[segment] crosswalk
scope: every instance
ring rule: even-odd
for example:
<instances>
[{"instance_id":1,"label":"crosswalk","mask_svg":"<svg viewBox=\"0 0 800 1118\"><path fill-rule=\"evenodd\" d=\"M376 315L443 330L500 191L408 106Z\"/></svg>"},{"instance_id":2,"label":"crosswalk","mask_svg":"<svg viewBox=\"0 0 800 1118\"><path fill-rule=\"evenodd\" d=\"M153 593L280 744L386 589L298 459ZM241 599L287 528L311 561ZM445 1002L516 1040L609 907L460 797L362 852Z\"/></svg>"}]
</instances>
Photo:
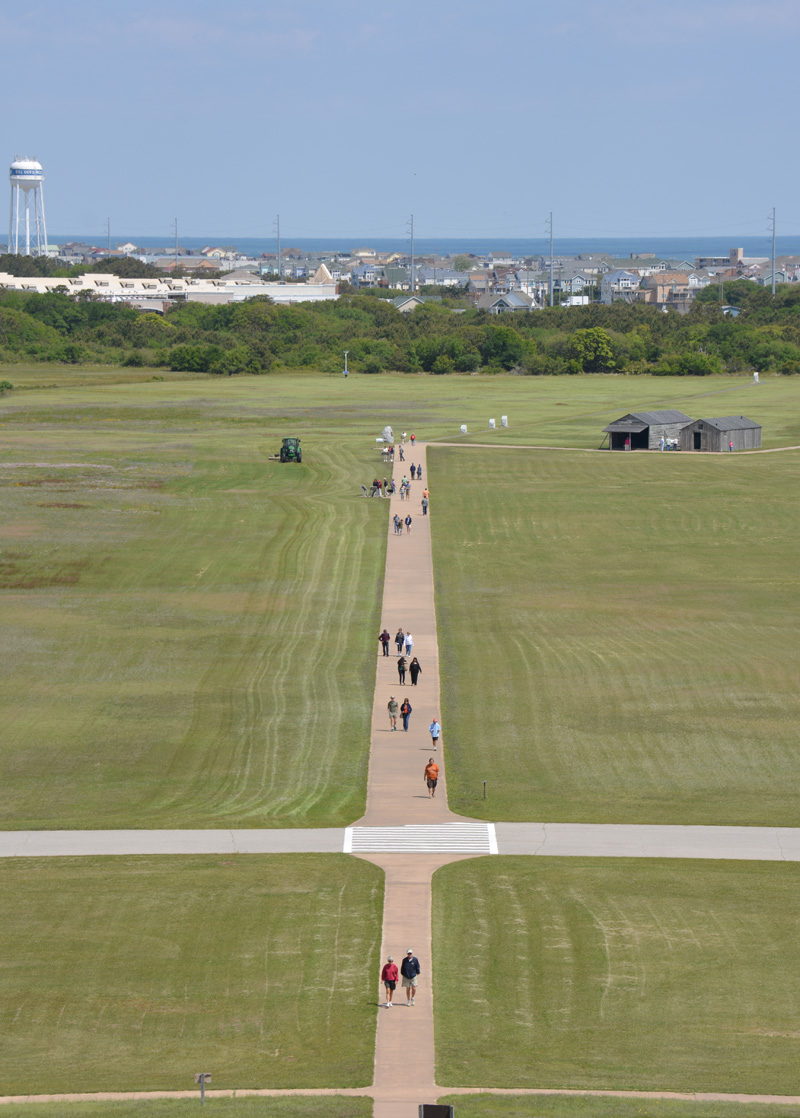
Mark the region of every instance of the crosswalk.
<instances>
[{"instance_id":1,"label":"crosswalk","mask_svg":"<svg viewBox=\"0 0 800 1118\"><path fill-rule=\"evenodd\" d=\"M375 827L352 826L345 829L343 853L465 853L479 855L497 853L497 843L494 824L482 822L467 822L424 825L414 825Z\"/></svg>"}]
</instances>

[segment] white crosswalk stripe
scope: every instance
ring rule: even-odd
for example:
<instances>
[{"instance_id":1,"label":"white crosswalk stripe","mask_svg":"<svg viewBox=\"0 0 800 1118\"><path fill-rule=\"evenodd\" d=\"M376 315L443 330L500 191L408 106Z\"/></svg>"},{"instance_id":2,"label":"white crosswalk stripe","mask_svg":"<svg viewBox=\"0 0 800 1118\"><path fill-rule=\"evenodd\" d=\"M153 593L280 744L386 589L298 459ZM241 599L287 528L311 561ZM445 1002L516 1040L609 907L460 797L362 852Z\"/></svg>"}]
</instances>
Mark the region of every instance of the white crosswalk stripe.
<instances>
[{"instance_id":1,"label":"white crosswalk stripe","mask_svg":"<svg viewBox=\"0 0 800 1118\"><path fill-rule=\"evenodd\" d=\"M432 825L413 825L378 827L348 827L345 832L343 849L345 853L366 853L383 852L496 854L497 848L494 824L482 822L467 822Z\"/></svg>"}]
</instances>

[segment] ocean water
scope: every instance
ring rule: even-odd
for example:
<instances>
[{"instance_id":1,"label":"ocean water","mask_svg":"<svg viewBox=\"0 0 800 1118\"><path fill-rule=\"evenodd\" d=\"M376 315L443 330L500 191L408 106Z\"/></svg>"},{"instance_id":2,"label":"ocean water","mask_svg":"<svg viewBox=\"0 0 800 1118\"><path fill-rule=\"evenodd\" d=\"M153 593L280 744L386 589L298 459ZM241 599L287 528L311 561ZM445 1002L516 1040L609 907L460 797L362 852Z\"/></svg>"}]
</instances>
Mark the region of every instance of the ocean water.
<instances>
[{"instance_id":1,"label":"ocean water","mask_svg":"<svg viewBox=\"0 0 800 1118\"><path fill-rule=\"evenodd\" d=\"M747 257L770 257L771 243L769 237L713 236L695 236L688 237L555 238L554 256L603 255L626 259L632 253L651 252L660 258L691 261L697 256L727 256L732 247L741 247ZM507 253L513 257L546 256L550 253L547 238L496 238L417 238L414 243L416 256L471 254L482 256L488 253ZM368 247L382 253L395 252L406 254L411 250L409 238L321 238L283 237L282 251L295 248L309 254L343 252ZM275 238L210 236L206 238L179 237L180 249L198 251L207 246L229 246L248 256L257 256L263 253L276 253ZM113 234L111 247L128 242L148 251L162 249L169 253L175 250L168 238ZM48 237L51 243L77 242L105 247L105 237L71 234ZM800 255L800 236L779 236L776 240L777 255Z\"/></svg>"}]
</instances>

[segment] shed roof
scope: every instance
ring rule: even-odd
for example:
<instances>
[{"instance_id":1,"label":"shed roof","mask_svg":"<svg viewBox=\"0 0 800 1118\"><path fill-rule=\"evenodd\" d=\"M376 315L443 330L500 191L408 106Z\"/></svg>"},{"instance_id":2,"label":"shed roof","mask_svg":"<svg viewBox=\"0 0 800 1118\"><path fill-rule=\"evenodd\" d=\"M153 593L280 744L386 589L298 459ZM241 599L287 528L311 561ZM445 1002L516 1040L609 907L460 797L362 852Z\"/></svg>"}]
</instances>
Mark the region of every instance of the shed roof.
<instances>
[{"instance_id":1,"label":"shed roof","mask_svg":"<svg viewBox=\"0 0 800 1118\"><path fill-rule=\"evenodd\" d=\"M695 422L701 422L720 431L742 430L749 429L760 429L761 425L743 416L728 416L730 417L710 418L704 418Z\"/></svg>"},{"instance_id":2,"label":"shed roof","mask_svg":"<svg viewBox=\"0 0 800 1118\"><path fill-rule=\"evenodd\" d=\"M614 432L624 432L639 433L649 426L665 424L678 424L687 425L692 422L690 417L679 411L670 409L658 411L629 413L605 427L604 431L609 433Z\"/></svg>"}]
</instances>

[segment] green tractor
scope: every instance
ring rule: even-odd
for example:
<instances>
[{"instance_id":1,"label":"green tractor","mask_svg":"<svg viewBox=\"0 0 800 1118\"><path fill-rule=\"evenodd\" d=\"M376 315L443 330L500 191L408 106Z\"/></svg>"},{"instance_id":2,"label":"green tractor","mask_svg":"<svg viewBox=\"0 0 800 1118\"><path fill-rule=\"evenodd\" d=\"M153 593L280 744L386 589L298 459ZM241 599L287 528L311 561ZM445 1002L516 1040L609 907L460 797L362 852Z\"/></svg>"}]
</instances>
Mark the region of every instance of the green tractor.
<instances>
[{"instance_id":1,"label":"green tractor","mask_svg":"<svg viewBox=\"0 0 800 1118\"><path fill-rule=\"evenodd\" d=\"M290 437L282 439L282 444L279 456L281 462L302 462L302 453L300 443L300 439L295 437Z\"/></svg>"}]
</instances>

